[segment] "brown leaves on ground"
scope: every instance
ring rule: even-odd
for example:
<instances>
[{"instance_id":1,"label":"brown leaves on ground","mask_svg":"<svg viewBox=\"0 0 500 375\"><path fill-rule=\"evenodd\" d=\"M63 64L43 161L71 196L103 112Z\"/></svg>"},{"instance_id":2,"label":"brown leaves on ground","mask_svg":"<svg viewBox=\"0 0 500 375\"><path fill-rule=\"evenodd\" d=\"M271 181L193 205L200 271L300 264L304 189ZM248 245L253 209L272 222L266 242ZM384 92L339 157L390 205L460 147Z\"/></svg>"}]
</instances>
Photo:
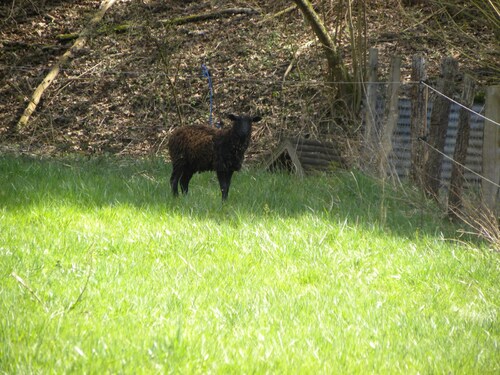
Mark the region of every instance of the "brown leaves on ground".
<instances>
[{"instance_id":1,"label":"brown leaves on ground","mask_svg":"<svg viewBox=\"0 0 500 375\"><path fill-rule=\"evenodd\" d=\"M60 42L60 34L79 33L98 9L100 1L21 0L0 5L0 145L26 152L55 154L73 152L86 154L105 153L136 155L164 154L166 137L173 127L183 124L207 124L209 113L208 83L201 73L201 63L207 64L212 74L214 89L214 118L221 121L228 112L261 114L264 120L256 126L253 143L249 151L252 160L269 151L285 135L335 136L339 131L322 83L325 64L320 48L314 44L298 54L284 82L283 77L299 48L315 38L298 11L288 11L275 18L270 16L290 6L290 1L197 1L121 0L111 8L88 43L60 73L53 85L46 91L28 126L17 132L15 126L33 91L59 56L71 45L71 40ZM388 68L390 57L396 53L403 57L403 79L408 78L412 54L422 53L427 57L430 76L437 75L441 58L452 54L459 59L462 70L470 72L482 83L498 83L498 37L468 11L461 12L423 0L411 8L394 1L368 1L367 18L368 46L379 47L382 71ZM254 15L243 14L179 25L168 25L163 20L235 7L254 8L258 13ZM339 12L335 1L312 1L332 32L337 20L346 15ZM349 64L348 32L339 35L346 60Z\"/></svg>"}]
</instances>

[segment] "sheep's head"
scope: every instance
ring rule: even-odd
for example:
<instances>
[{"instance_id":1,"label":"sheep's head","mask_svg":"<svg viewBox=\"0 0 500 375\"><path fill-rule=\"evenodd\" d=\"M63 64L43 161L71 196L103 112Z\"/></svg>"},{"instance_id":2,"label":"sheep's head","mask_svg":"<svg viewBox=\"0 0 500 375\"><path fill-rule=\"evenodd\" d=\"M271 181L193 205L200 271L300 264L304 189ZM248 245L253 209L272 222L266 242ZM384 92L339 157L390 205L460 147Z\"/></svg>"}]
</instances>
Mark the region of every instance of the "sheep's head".
<instances>
[{"instance_id":1,"label":"sheep's head","mask_svg":"<svg viewBox=\"0 0 500 375\"><path fill-rule=\"evenodd\" d=\"M261 120L261 116L238 116L233 114L229 114L228 118L233 121L233 130L239 137L244 138L250 135L251 133L252 124Z\"/></svg>"}]
</instances>

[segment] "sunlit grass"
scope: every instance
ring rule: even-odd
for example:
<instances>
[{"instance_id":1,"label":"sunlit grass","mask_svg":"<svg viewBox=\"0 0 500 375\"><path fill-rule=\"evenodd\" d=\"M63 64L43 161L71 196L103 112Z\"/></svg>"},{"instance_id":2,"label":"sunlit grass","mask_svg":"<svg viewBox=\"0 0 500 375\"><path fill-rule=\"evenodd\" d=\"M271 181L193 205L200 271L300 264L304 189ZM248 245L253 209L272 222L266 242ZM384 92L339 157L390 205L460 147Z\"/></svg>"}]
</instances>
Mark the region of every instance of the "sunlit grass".
<instances>
[{"instance_id":1,"label":"sunlit grass","mask_svg":"<svg viewBox=\"0 0 500 375\"><path fill-rule=\"evenodd\" d=\"M160 161L106 160L80 160L46 161L0 157L0 371L8 373L86 372L91 373L210 373L497 373L500 369L498 308L500 279L498 255L477 242L464 241L431 205L412 192L398 193L356 173L344 172L334 176L321 176L304 179L252 170L235 175L227 203L222 205L215 177L210 174L196 175L188 197L172 198L168 189L169 167Z\"/></svg>"}]
</instances>

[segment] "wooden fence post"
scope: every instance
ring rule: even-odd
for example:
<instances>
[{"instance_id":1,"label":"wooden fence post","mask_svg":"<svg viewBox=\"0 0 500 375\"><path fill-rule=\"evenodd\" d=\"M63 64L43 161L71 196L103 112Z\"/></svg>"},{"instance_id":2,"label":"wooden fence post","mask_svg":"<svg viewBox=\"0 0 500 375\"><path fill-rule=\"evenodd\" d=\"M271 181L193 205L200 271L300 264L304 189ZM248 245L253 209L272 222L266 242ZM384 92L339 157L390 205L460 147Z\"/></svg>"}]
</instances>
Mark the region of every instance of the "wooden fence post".
<instances>
[{"instance_id":1,"label":"wooden fence post","mask_svg":"<svg viewBox=\"0 0 500 375\"><path fill-rule=\"evenodd\" d=\"M400 79L401 75L401 57L395 55L391 61L390 73L386 96L384 114L381 124L381 130L380 149L377 150L378 156L378 169L379 177L386 178L389 168L389 156L392 151L392 137L399 116L398 109L399 89L401 85Z\"/></svg>"},{"instance_id":2,"label":"wooden fence post","mask_svg":"<svg viewBox=\"0 0 500 375\"><path fill-rule=\"evenodd\" d=\"M449 191L448 206L448 215L453 218L457 218L462 208L462 189L464 181L464 167L466 160L470 129L470 121L471 115L468 110L461 108L459 114L459 119L455 147L453 157L456 163L452 163L452 168ZM475 84L471 76L465 74L464 81L464 85L461 97L461 103L467 107L471 108L473 104Z\"/></svg>"},{"instance_id":3,"label":"wooden fence post","mask_svg":"<svg viewBox=\"0 0 500 375\"><path fill-rule=\"evenodd\" d=\"M423 167L425 160L424 144L422 141L427 131L427 90L425 86L418 83L414 83L411 92L411 114L410 131L411 153L410 180L422 189L423 185ZM412 65L411 80L414 82L419 82L426 79L425 59L420 55L415 55L412 60Z\"/></svg>"},{"instance_id":4,"label":"wooden fence post","mask_svg":"<svg viewBox=\"0 0 500 375\"><path fill-rule=\"evenodd\" d=\"M499 189L496 185L500 184L500 126L486 120L484 124L483 149L483 176L496 184L492 183L483 179L482 182L482 192L485 205L493 212L499 215L499 204L497 198ZM486 100L485 116L490 119L498 123L500 122L500 85L488 87L487 91Z\"/></svg>"},{"instance_id":5,"label":"wooden fence post","mask_svg":"<svg viewBox=\"0 0 500 375\"><path fill-rule=\"evenodd\" d=\"M432 147L428 150L429 156L426 162L424 175L426 192L437 199L439 195L441 169L442 165L444 148L449 119L449 115L451 104L450 100L441 95L436 94L432 110L429 128L428 144ZM441 67L441 72L442 76L437 85L437 90L447 96L452 98L455 87L454 80L458 70L458 63L453 57L447 57L442 60Z\"/></svg>"},{"instance_id":6,"label":"wooden fence post","mask_svg":"<svg viewBox=\"0 0 500 375\"><path fill-rule=\"evenodd\" d=\"M372 164L373 160L372 158L377 138L378 140L377 117L376 106L378 87L378 76L377 72L378 68L378 49L374 48L369 48L369 62L368 81L366 87L366 97L365 122L364 158L367 165Z\"/></svg>"}]
</instances>

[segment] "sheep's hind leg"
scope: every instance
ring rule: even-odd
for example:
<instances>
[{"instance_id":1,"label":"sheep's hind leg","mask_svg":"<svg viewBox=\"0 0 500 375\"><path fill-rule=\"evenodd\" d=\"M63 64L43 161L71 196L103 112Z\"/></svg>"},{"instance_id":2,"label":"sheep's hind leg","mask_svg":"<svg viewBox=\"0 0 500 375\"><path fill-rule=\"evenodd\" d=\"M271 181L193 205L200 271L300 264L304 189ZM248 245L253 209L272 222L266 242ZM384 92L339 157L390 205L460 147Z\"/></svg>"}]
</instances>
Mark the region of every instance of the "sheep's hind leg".
<instances>
[{"instance_id":1,"label":"sheep's hind leg","mask_svg":"<svg viewBox=\"0 0 500 375\"><path fill-rule=\"evenodd\" d=\"M181 176L182 172L183 171L178 168L173 167L173 170L170 179L170 183L173 195L176 197L178 196L178 185L179 179Z\"/></svg>"},{"instance_id":2,"label":"sheep's hind leg","mask_svg":"<svg viewBox=\"0 0 500 375\"><path fill-rule=\"evenodd\" d=\"M193 174L192 172L184 171L184 172L180 178L180 182L181 190L183 194L187 194L190 180L192 178Z\"/></svg>"},{"instance_id":3,"label":"sheep's hind leg","mask_svg":"<svg viewBox=\"0 0 500 375\"><path fill-rule=\"evenodd\" d=\"M224 201L227 199L233 171L217 171L217 175L219 182L222 195L222 200Z\"/></svg>"}]
</instances>

